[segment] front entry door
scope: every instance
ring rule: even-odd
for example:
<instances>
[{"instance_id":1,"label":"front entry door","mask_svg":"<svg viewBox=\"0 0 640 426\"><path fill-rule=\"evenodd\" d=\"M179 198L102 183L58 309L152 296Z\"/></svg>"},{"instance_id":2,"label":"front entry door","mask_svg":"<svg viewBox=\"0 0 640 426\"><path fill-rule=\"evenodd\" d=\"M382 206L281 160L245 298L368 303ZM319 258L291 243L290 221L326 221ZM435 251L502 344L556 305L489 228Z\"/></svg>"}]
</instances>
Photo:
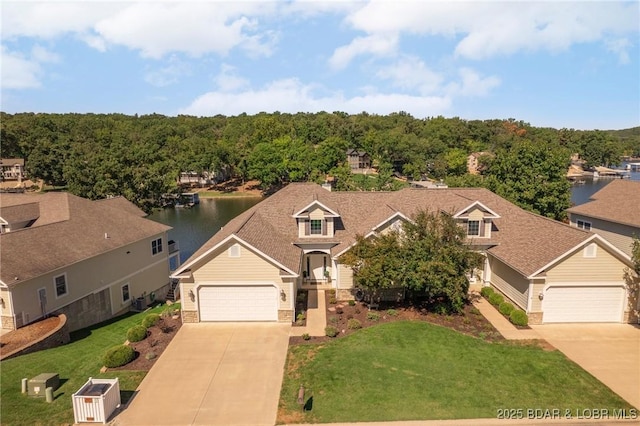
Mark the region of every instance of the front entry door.
<instances>
[{"instance_id":1,"label":"front entry door","mask_svg":"<svg viewBox=\"0 0 640 426\"><path fill-rule=\"evenodd\" d=\"M328 260L327 255L323 254L314 254L308 256L307 261L307 275L311 281L325 281L325 272L327 269L327 264Z\"/></svg>"}]
</instances>

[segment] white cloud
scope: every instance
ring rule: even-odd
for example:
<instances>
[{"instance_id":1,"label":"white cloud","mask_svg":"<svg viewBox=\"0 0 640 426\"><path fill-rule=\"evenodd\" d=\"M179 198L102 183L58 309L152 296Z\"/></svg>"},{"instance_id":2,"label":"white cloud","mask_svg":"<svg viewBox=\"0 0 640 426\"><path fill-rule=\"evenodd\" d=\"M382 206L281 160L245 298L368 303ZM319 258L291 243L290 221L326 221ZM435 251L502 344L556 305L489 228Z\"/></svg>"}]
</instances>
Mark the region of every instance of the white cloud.
<instances>
[{"instance_id":1,"label":"white cloud","mask_svg":"<svg viewBox=\"0 0 640 426\"><path fill-rule=\"evenodd\" d=\"M215 77L215 82L221 92L231 92L248 87L249 87L249 82L248 80L237 75L235 71L235 67L227 64L222 64L220 73Z\"/></svg>"},{"instance_id":2,"label":"white cloud","mask_svg":"<svg viewBox=\"0 0 640 426\"><path fill-rule=\"evenodd\" d=\"M450 83L446 88L447 93L452 96L463 96L467 97L478 96L485 96L494 88L499 86L501 82L500 79L494 76L486 77L482 77L475 71L469 68L461 68L458 72L461 79L460 83L456 82Z\"/></svg>"},{"instance_id":3,"label":"white cloud","mask_svg":"<svg viewBox=\"0 0 640 426\"><path fill-rule=\"evenodd\" d=\"M377 72L376 76L382 79L391 80L392 87L397 87L404 90L417 90L420 94L425 95L436 93L440 89L444 79L443 75L432 70L425 65L425 63L415 56L404 56L395 63L391 65L381 67Z\"/></svg>"},{"instance_id":4,"label":"white cloud","mask_svg":"<svg viewBox=\"0 0 640 426\"><path fill-rule=\"evenodd\" d=\"M144 78L149 84L159 87L164 87L178 82L181 77L189 75L190 71L190 67L188 63L184 62L174 55L169 58L168 65L157 70L147 72Z\"/></svg>"},{"instance_id":5,"label":"white cloud","mask_svg":"<svg viewBox=\"0 0 640 426\"><path fill-rule=\"evenodd\" d=\"M398 40L396 36L374 35L363 37L357 37L348 45L337 48L329 60L330 66L335 69L343 69L357 56L364 54L373 54L380 56L392 55L396 52Z\"/></svg>"},{"instance_id":6,"label":"white cloud","mask_svg":"<svg viewBox=\"0 0 640 426\"><path fill-rule=\"evenodd\" d=\"M32 59L37 62L42 63L55 63L60 62L60 57L58 54L54 53L39 45L35 45L32 49L31 54Z\"/></svg>"},{"instance_id":7,"label":"white cloud","mask_svg":"<svg viewBox=\"0 0 640 426\"><path fill-rule=\"evenodd\" d=\"M41 72L41 68L38 62L30 58L26 58L19 53L8 51L5 46L2 46L0 55L1 55L0 61L1 65L0 86L3 89L17 89L36 88L40 86L39 76Z\"/></svg>"},{"instance_id":8,"label":"white cloud","mask_svg":"<svg viewBox=\"0 0 640 426\"><path fill-rule=\"evenodd\" d=\"M340 92L326 93L322 95L316 94L323 89L317 86L303 84L297 79L292 78L274 81L259 89L248 89L238 92L215 91L203 94L197 98L188 106L180 110L180 114L206 116L219 114L234 115L243 113L252 114L277 111L293 113L301 112L340 111L351 113L358 113L365 111L370 113L385 114L402 110L421 117L443 114L450 106L452 101L447 97L427 96L416 96L395 93L387 94L371 92L360 96L346 97Z\"/></svg>"},{"instance_id":9,"label":"white cloud","mask_svg":"<svg viewBox=\"0 0 640 426\"><path fill-rule=\"evenodd\" d=\"M607 50L617 55L620 64L626 64L630 62L628 50L632 48L632 44L628 39L624 38L618 38L620 39L608 40L606 43Z\"/></svg>"},{"instance_id":10,"label":"white cloud","mask_svg":"<svg viewBox=\"0 0 640 426\"><path fill-rule=\"evenodd\" d=\"M543 50L554 52L562 51L578 43L601 41L611 34L638 33L638 4L634 2L480 2L426 2L408 1L404 2L372 1L347 16L345 22L354 29L365 33L364 38L383 36L389 38L412 34L426 36L436 35L448 37L454 40L460 39L455 49L455 56L478 60L500 55L507 55L524 50L528 51ZM381 55L376 46L359 43L357 54ZM336 53L341 49L351 46L364 37L360 36L350 44L336 49Z\"/></svg>"}]
</instances>

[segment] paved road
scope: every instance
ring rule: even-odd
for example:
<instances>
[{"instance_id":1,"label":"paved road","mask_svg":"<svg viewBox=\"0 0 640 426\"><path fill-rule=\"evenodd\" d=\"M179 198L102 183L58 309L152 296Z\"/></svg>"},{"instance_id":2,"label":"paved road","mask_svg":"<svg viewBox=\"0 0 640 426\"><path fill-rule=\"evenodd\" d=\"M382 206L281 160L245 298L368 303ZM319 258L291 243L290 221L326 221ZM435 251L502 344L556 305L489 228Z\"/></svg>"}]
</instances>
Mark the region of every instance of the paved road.
<instances>
[{"instance_id":1,"label":"paved road","mask_svg":"<svg viewBox=\"0 0 640 426\"><path fill-rule=\"evenodd\" d=\"M200 323L196 324L184 324L138 388L138 392L128 406L112 421L114 425L156 426L167 425L273 425L275 421L288 344L290 325L274 323Z\"/></svg>"}]
</instances>

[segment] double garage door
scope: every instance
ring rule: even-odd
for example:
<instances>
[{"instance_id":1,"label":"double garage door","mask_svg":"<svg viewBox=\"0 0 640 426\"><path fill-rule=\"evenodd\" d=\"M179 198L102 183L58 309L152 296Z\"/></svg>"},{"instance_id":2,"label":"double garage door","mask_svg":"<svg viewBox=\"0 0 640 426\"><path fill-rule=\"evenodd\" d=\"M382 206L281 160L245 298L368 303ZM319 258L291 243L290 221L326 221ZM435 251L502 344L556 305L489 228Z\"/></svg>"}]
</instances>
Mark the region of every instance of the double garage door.
<instances>
[{"instance_id":1,"label":"double garage door","mask_svg":"<svg viewBox=\"0 0 640 426\"><path fill-rule=\"evenodd\" d=\"M623 287L601 286L551 286L545 292L542 306L543 310L543 323L574 322L621 322L623 313L625 292Z\"/></svg>"},{"instance_id":2,"label":"double garage door","mask_svg":"<svg viewBox=\"0 0 640 426\"><path fill-rule=\"evenodd\" d=\"M200 321L276 321L278 301L276 287L271 285L223 285L219 286L205 286L200 288L198 294L199 301Z\"/></svg>"}]
</instances>

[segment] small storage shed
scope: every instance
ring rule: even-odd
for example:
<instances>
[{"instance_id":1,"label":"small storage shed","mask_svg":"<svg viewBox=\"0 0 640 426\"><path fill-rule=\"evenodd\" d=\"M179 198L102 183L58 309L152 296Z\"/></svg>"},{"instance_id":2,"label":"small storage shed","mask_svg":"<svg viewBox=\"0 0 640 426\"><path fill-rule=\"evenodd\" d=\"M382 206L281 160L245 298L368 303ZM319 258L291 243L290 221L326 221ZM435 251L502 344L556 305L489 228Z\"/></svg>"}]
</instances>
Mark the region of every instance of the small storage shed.
<instances>
[{"instance_id":1,"label":"small storage shed","mask_svg":"<svg viewBox=\"0 0 640 426\"><path fill-rule=\"evenodd\" d=\"M118 378L112 379L96 379L90 378L77 392L72 395L73 401L75 423L81 423L88 422L105 424L111 415L121 404L119 385Z\"/></svg>"}]
</instances>

